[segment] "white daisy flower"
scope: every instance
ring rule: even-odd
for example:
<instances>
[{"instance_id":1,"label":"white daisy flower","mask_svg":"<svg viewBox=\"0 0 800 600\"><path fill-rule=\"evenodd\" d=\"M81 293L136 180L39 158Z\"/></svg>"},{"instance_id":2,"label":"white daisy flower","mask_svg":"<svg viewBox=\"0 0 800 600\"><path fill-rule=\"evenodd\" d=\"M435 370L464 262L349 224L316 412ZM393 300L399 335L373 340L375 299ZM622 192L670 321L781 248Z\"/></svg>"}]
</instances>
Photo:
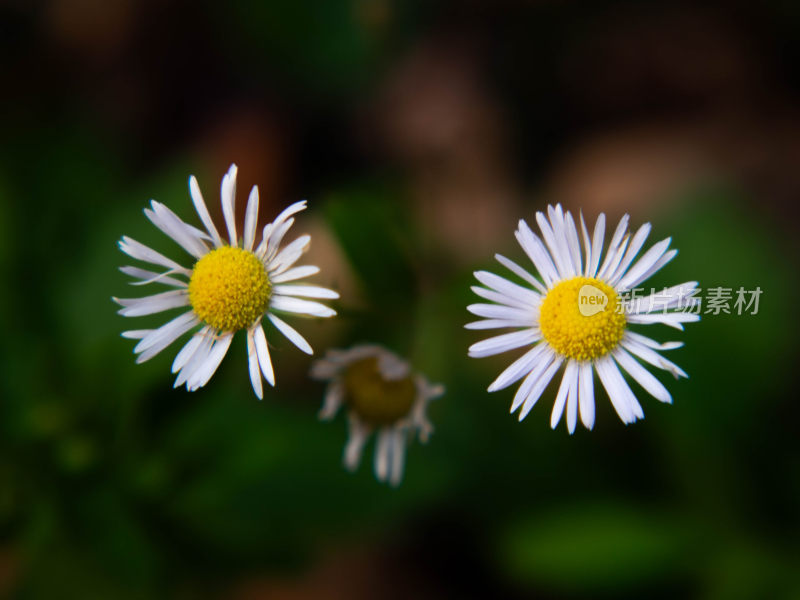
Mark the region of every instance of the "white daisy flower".
<instances>
[{"instance_id":1,"label":"white daisy flower","mask_svg":"<svg viewBox=\"0 0 800 600\"><path fill-rule=\"evenodd\" d=\"M678 254L669 248L670 238L658 242L635 261L651 229L649 222L632 235L628 232L629 215L624 216L614 232L602 263L606 215L600 214L591 237L581 215L581 237L571 214L557 205L535 215L543 237L537 236L522 219L515 236L535 267L540 279L505 257L496 254L497 260L530 286L522 286L487 271L475 272L475 276L484 287L471 287L474 292L492 303L470 305L467 310L483 319L466 325L470 329L512 328L516 330L471 345L468 356L479 358L525 347L527 351L500 374L487 391L499 391L523 379L512 402L511 413L521 408L519 421L525 418L560 368L565 367L550 419L554 429L565 411L568 431L574 433L578 412L584 425L591 430L595 419L593 371L598 376L621 420L627 424L644 417L641 406L622 375L619 366L658 401L671 402L670 393L637 359L682 378L687 373L658 353L683 346L677 341L662 344L629 329L629 325L646 325L660 323L682 330L683 323L699 321L699 315L678 310L697 307L697 282L689 282L627 302L623 299Z\"/></svg>"},{"instance_id":2,"label":"white daisy flower","mask_svg":"<svg viewBox=\"0 0 800 600\"><path fill-rule=\"evenodd\" d=\"M335 291L320 287L294 283L320 271L316 266L293 266L310 245L310 236L303 235L281 249L281 242L294 221L293 215L306 208L306 201L293 203L262 229L262 241L256 246L259 197L257 186L252 187L246 210L243 237L240 246L235 219L236 165L231 165L221 184L222 209L229 241L223 239L213 222L194 176L189 177L189 189L196 210L206 230L201 230L183 221L166 206L153 200L150 208L143 211L149 220L193 257L194 263L189 269L125 235L119 243L121 250L133 258L156 266L157 272L133 266L121 266L122 272L136 279L131 285L161 284L174 289L142 298L113 298L122 308L118 314L130 317L147 315L178 308L189 309L157 329L125 331L123 337L140 340L134 349L139 363L149 360L185 334L195 332L173 360L172 372L177 374L175 387L185 384L190 392L208 383L226 354L236 331L245 330L252 386L259 399L263 398L261 375L274 387L275 377L262 321L264 316L299 349L308 354L314 353L311 346L298 332L278 316L276 312L327 318L336 314L332 308L304 298L335 299L339 297Z\"/></svg>"},{"instance_id":3,"label":"white daisy flower","mask_svg":"<svg viewBox=\"0 0 800 600\"><path fill-rule=\"evenodd\" d=\"M416 433L421 442L426 443L434 428L425 415L428 402L444 393L444 386L432 384L422 375L412 373L409 365L390 351L375 345L359 345L347 350L330 350L312 365L311 378L329 381L319 416L322 420L331 420L343 404L348 408L349 438L344 450L343 461L347 469L353 471L359 466L365 443L372 432L376 430L377 436L374 463L375 475L379 481L388 481L395 486L399 484L403 474L407 437Z\"/></svg>"}]
</instances>

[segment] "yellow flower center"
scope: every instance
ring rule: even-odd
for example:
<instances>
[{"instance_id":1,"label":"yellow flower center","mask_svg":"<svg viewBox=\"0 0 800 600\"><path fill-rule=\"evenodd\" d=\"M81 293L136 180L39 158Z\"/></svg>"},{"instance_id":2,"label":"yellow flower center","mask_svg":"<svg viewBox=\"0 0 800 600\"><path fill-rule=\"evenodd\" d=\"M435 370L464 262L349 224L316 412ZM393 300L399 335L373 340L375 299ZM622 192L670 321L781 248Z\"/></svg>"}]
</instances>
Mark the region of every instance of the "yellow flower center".
<instances>
[{"instance_id":1,"label":"yellow flower center","mask_svg":"<svg viewBox=\"0 0 800 600\"><path fill-rule=\"evenodd\" d=\"M416 389L411 375L397 380L386 380L381 373L377 357L370 357L358 361L349 366L343 376L345 391L345 400L364 422L374 426L390 425L409 414L416 396Z\"/></svg>"},{"instance_id":2,"label":"yellow flower center","mask_svg":"<svg viewBox=\"0 0 800 600\"><path fill-rule=\"evenodd\" d=\"M239 248L224 246L210 252L198 260L194 267L188 286L189 300L196 315L207 324L219 331L235 331L248 327L261 317L267 308L271 293L271 284L263 264L253 253Z\"/></svg>"},{"instance_id":3,"label":"yellow flower center","mask_svg":"<svg viewBox=\"0 0 800 600\"><path fill-rule=\"evenodd\" d=\"M566 357L578 360L590 360L598 358L608 353L619 343L625 331L626 319L619 302L619 298L613 288L598 279L582 277L577 277L560 282L547 293L540 308L540 328L545 339L555 351Z\"/></svg>"}]
</instances>

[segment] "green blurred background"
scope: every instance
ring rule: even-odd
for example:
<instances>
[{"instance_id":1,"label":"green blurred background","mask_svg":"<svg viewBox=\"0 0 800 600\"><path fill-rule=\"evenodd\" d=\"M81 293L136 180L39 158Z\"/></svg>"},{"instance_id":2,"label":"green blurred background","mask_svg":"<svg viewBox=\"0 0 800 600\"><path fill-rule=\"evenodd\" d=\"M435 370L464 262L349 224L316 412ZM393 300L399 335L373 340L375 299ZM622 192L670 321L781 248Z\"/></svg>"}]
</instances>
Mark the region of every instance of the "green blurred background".
<instances>
[{"instance_id":1,"label":"green blurred background","mask_svg":"<svg viewBox=\"0 0 800 600\"><path fill-rule=\"evenodd\" d=\"M24 598L227 598L588 597L800 598L800 473L797 317L797 221L800 216L800 6L795 2L600 2L589 5L558 1L236 0L225 2L134 0L5 0L0 8L0 407L0 595ZM404 484L395 490L374 481L370 446L356 475L340 468L346 421L317 422L323 386L307 379L310 359L273 333L277 386L259 403L249 386L242 338L207 387L193 394L173 389L169 367L176 348L139 367L121 331L159 322L118 317L110 296L138 295L116 268L128 262L115 245L124 233L178 257L180 253L140 213L153 197L196 224L185 182L194 172L217 216L219 180L231 162L238 163L240 207L251 184L260 185L263 224L292 201L308 197L311 207L294 231L314 236L308 262L323 267L317 281L340 289L339 319L297 325L318 352L368 340L387 344L448 390L429 410L437 430L427 446L411 445ZM658 325L646 331L657 339L687 342L671 355L692 377L668 383L675 405L663 406L637 388L647 419L625 428L600 393L595 431L549 430L552 388L522 424L508 414L512 390L487 395L486 386L512 357L468 360L465 349L483 335L465 330L473 269L499 269L494 252L525 262L512 234L518 218L530 218L551 201L594 218L600 212L654 223L653 241L671 235L680 255L651 282L657 286L698 279L702 287L763 288L758 315L708 316L682 334Z\"/></svg>"}]
</instances>

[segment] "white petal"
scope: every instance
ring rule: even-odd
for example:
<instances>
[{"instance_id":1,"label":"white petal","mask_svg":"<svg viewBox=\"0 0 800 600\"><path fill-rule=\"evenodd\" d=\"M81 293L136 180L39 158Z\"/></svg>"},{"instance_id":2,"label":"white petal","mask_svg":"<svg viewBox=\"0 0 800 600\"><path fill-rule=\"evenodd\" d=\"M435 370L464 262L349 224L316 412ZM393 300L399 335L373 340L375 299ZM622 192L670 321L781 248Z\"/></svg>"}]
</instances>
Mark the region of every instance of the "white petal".
<instances>
[{"instance_id":1,"label":"white petal","mask_svg":"<svg viewBox=\"0 0 800 600\"><path fill-rule=\"evenodd\" d=\"M634 288L653 274L677 254L677 250L667 251L672 238L667 238L653 245L627 272L616 286L618 290L622 291Z\"/></svg>"},{"instance_id":2,"label":"white petal","mask_svg":"<svg viewBox=\"0 0 800 600\"><path fill-rule=\"evenodd\" d=\"M306 201L302 200L294 203L282 211L273 221L264 228L262 242L258 249L257 253L263 253L267 261L273 257L286 233L295 221L290 217L306 208Z\"/></svg>"},{"instance_id":3,"label":"white petal","mask_svg":"<svg viewBox=\"0 0 800 600\"><path fill-rule=\"evenodd\" d=\"M265 226L262 233L262 241L255 253L264 259L265 262L269 262L275 255L285 235L292 226L294 222L293 217L287 221L278 225L271 223Z\"/></svg>"},{"instance_id":4,"label":"white petal","mask_svg":"<svg viewBox=\"0 0 800 600\"><path fill-rule=\"evenodd\" d=\"M265 378L271 386L275 387L275 380L273 368L269 352L265 334L262 325L258 324L254 328L253 332L254 336L259 364Z\"/></svg>"},{"instance_id":5,"label":"white petal","mask_svg":"<svg viewBox=\"0 0 800 600\"><path fill-rule=\"evenodd\" d=\"M238 168L233 163L226 174L223 178L221 186L221 196L223 213L228 233L230 245L233 247L238 247L238 239L236 231L235 214L236 181Z\"/></svg>"},{"instance_id":6,"label":"white petal","mask_svg":"<svg viewBox=\"0 0 800 600\"><path fill-rule=\"evenodd\" d=\"M694 281L692 282L686 282L660 291L656 291L646 296L631 298L625 305L625 310L626 314L641 314L678 308L686 309L694 306L699 302L700 298L694 297L699 282Z\"/></svg>"},{"instance_id":7,"label":"white petal","mask_svg":"<svg viewBox=\"0 0 800 600\"><path fill-rule=\"evenodd\" d=\"M325 394L323 405L318 415L321 420L329 420L333 418L343 403L344 389L341 383L336 380L328 385Z\"/></svg>"},{"instance_id":8,"label":"white petal","mask_svg":"<svg viewBox=\"0 0 800 600\"><path fill-rule=\"evenodd\" d=\"M213 240L215 247L221 247L223 242L212 220L202 195L196 179L193 174L189 179L190 194L197 213Z\"/></svg>"},{"instance_id":9,"label":"white petal","mask_svg":"<svg viewBox=\"0 0 800 600\"><path fill-rule=\"evenodd\" d=\"M390 450L392 442L392 436L391 431L387 428L381 428L377 436L374 458L374 469L376 477L380 481L386 481L389 473Z\"/></svg>"},{"instance_id":10,"label":"white petal","mask_svg":"<svg viewBox=\"0 0 800 600\"><path fill-rule=\"evenodd\" d=\"M538 312L531 309L526 310L524 309L492 304L472 304L467 307L468 311L477 316L492 319L499 319L518 320L523 322L530 326L534 324L534 316Z\"/></svg>"},{"instance_id":11,"label":"white petal","mask_svg":"<svg viewBox=\"0 0 800 600\"><path fill-rule=\"evenodd\" d=\"M544 241L556 267L558 272L559 279L570 277L574 275L570 257L561 244L562 240L557 237L550 224L542 212L536 212L536 219L543 237Z\"/></svg>"},{"instance_id":12,"label":"white petal","mask_svg":"<svg viewBox=\"0 0 800 600\"><path fill-rule=\"evenodd\" d=\"M670 313L658 313L630 315L626 316L628 322L635 324L647 324L660 323L680 330L684 330L682 323L696 322L700 320L700 315L680 312L674 312Z\"/></svg>"},{"instance_id":13,"label":"white petal","mask_svg":"<svg viewBox=\"0 0 800 600\"><path fill-rule=\"evenodd\" d=\"M293 265L308 248L310 244L311 238L309 235L303 235L298 238L278 252L272 260L268 262L267 266L270 277L274 273L280 273Z\"/></svg>"},{"instance_id":14,"label":"white petal","mask_svg":"<svg viewBox=\"0 0 800 600\"><path fill-rule=\"evenodd\" d=\"M583 274L588 277L592 277L589 273L591 269L592 246L586 225L582 212L580 214L581 230L585 254L585 266Z\"/></svg>"},{"instance_id":15,"label":"white petal","mask_svg":"<svg viewBox=\"0 0 800 600\"><path fill-rule=\"evenodd\" d=\"M542 294L546 294L547 290L542 283L527 271L517 264L509 259L499 254L495 254L496 260L520 277L532 285Z\"/></svg>"},{"instance_id":16,"label":"white petal","mask_svg":"<svg viewBox=\"0 0 800 600\"><path fill-rule=\"evenodd\" d=\"M529 329L521 331L517 331L493 337L476 343L470 346L468 351L468 355L473 358L479 358L497 354L531 344L541 339L541 334L536 330Z\"/></svg>"},{"instance_id":17,"label":"white petal","mask_svg":"<svg viewBox=\"0 0 800 600\"><path fill-rule=\"evenodd\" d=\"M293 328L275 315L269 312L267 315L269 319L281 332L287 338L302 351L309 355L313 355L313 350L309 343Z\"/></svg>"},{"instance_id":18,"label":"white petal","mask_svg":"<svg viewBox=\"0 0 800 600\"><path fill-rule=\"evenodd\" d=\"M565 216L566 224L566 239L574 270L576 275L580 275L583 271L581 256L580 243L577 230L572 216L570 212L566 212Z\"/></svg>"},{"instance_id":19,"label":"white petal","mask_svg":"<svg viewBox=\"0 0 800 600\"><path fill-rule=\"evenodd\" d=\"M292 268L271 277L271 281L275 284L282 283L304 278L319 273L320 269L316 266L307 265Z\"/></svg>"},{"instance_id":20,"label":"white petal","mask_svg":"<svg viewBox=\"0 0 800 600\"><path fill-rule=\"evenodd\" d=\"M478 330L504 328L519 327L531 327L530 319L487 319L469 323L464 326L467 329Z\"/></svg>"},{"instance_id":21,"label":"white petal","mask_svg":"<svg viewBox=\"0 0 800 600\"><path fill-rule=\"evenodd\" d=\"M569 434L572 435L575 430L577 422L577 418L579 398L579 371L577 368L569 389L567 400L567 426Z\"/></svg>"},{"instance_id":22,"label":"white petal","mask_svg":"<svg viewBox=\"0 0 800 600\"><path fill-rule=\"evenodd\" d=\"M273 288L273 292L283 295L313 298L332 299L338 299L339 295L336 291L317 286L307 285L277 285Z\"/></svg>"},{"instance_id":23,"label":"white petal","mask_svg":"<svg viewBox=\"0 0 800 600\"><path fill-rule=\"evenodd\" d=\"M253 330L251 329L247 331L246 341L247 343L248 363L248 367L251 384L255 393L259 400L263 399L263 388L261 374L256 347L253 335Z\"/></svg>"},{"instance_id":24,"label":"white petal","mask_svg":"<svg viewBox=\"0 0 800 600\"><path fill-rule=\"evenodd\" d=\"M580 363L579 382L579 391L578 389L580 414L581 420L585 427L590 430L593 428L595 417L594 385L593 380L593 368L591 362L586 361Z\"/></svg>"},{"instance_id":25,"label":"white petal","mask_svg":"<svg viewBox=\"0 0 800 600\"><path fill-rule=\"evenodd\" d=\"M553 362L557 358L553 350L549 350L537 360L535 364L527 374L514 396L510 409L510 413L514 413L525 401L529 396L534 387L539 380L541 375Z\"/></svg>"},{"instance_id":26,"label":"white petal","mask_svg":"<svg viewBox=\"0 0 800 600\"><path fill-rule=\"evenodd\" d=\"M553 283L561 279L550 254L539 237L535 235L524 220L520 220L518 226L515 236L523 249L533 263L540 275L543 279L545 286L549 288Z\"/></svg>"},{"instance_id":27,"label":"white petal","mask_svg":"<svg viewBox=\"0 0 800 600\"><path fill-rule=\"evenodd\" d=\"M559 422L563 413L568 395L569 390L575 378L575 373L578 368L578 363L574 360L568 360L565 369L554 403L550 423L551 429L555 429Z\"/></svg>"},{"instance_id":28,"label":"white petal","mask_svg":"<svg viewBox=\"0 0 800 600\"><path fill-rule=\"evenodd\" d=\"M336 315L336 311L322 304L315 302L287 296L274 295L271 299L270 306L276 310L319 317L328 317Z\"/></svg>"},{"instance_id":29,"label":"white petal","mask_svg":"<svg viewBox=\"0 0 800 600\"><path fill-rule=\"evenodd\" d=\"M120 271L127 275L142 280L137 282L131 282L131 285L142 285L156 282L175 287L184 288L188 286L187 282L174 278L169 276L169 271L165 273L159 273L132 266L121 266Z\"/></svg>"},{"instance_id":30,"label":"white petal","mask_svg":"<svg viewBox=\"0 0 800 600\"><path fill-rule=\"evenodd\" d=\"M505 388L517 381L533 368L545 351L549 350L549 345L545 343L540 343L530 350L504 370L488 388L489 392L497 391Z\"/></svg>"},{"instance_id":31,"label":"white petal","mask_svg":"<svg viewBox=\"0 0 800 600\"><path fill-rule=\"evenodd\" d=\"M169 268L176 272L191 276L191 271L183 267L174 261L166 257L145 245L127 236L123 236L119 244L120 249L125 253L135 259Z\"/></svg>"},{"instance_id":32,"label":"white petal","mask_svg":"<svg viewBox=\"0 0 800 600\"><path fill-rule=\"evenodd\" d=\"M166 206L151 199L151 204L152 210L145 208L144 213L153 224L182 247L185 250L196 258L200 258L208 252L208 248L206 245L195 232L196 230L188 225Z\"/></svg>"},{"instance_id":33,"label":"white petal","mask_svg":"<svg viewBox=\"0 0 800 600\"><path fill-rule=\"evenodd\" d=\"M616 348L612 354L621 367L648 392L659 401L667 403L671 403L672 399L668 390L648 371L626 351L620 348Z\"/></svg>"},{"instance_id":34,"label":"white petal","mask_svg":"<svg viewBox=\"0 0 800 600\"><path fill-rule=\"evenodd\" d=\"M626 424L635 422L638 417L643 417L641 407L610 356L607 355L595 361L595 367L612 404L621 420Z\"/></svg>"},{"instance_id":35,"label":"white petal","mask_svg":"<svg viewBox=\"0 0 800 600\"><path fill-rule=\"evenodd\" d=\"M625 336L631 340L638 342L648 347L656 350L665 351L676 349L681 347L685 344L682 342L674 341L662 343L657 342L645 336L629 330L630 331L626 331Z\"/></svg>"},{"instance_id":36,"label":"white petal","mask_svg":"<svg viewBox=\"0 0 800 600\"><path fill-rule=\"evenodd\" d=\"M199 332L200 339L200 343L181 369L173 386L176 388L189 380L197 370L197 369L203 365L212 347L215 337L212 330L208 326Z\"/></svg>"},{"instance_id":37,"label":"white petal","mask_svg":"<svg viewBox=\"0 0 800 600\"><path fill-rule=\"evenodd\" d=\"M589 277L595 277L597 273L598 268L603 249L605 226L605 214L601 212L596 222L593 235L591 264L586 272Z\"/></svg>"},{"instance_id":38,"label":"white petal","mask_svg":"<svg viewBox=\"0 0 800 600\"><path fill-rule=\"evenodd\" d=\"M248 251L252 251L255 239L258 218L259 204L259 194L257 186L253 186L248 201L245 218L245 227L243 243L243 248Z\"/></svg>"},{"instance_id":39,"label":"white petal","mask_svg":"<svg viewBox=\"0 0 800 600\"><path fill-rule=\"evenodd\" d=\"M598 273L598 277L607 271L609 265L616 255L619 245L626 233L629 220L629 215L625 214L621 219L613 235L607 251L606 257Z\"/></svg>"},{"instance_id":40,"label":"white petal","mask_svg":"<svg viewBox=\"0 0 800 600\"><path fill-rule=\"evenodd\" d=\"M343 461L346 468L351 471L355 470L359 465L364 445L371 431L369 427L361 422L358 417L351 413L348 417L349 427L349 437L344 452Z\"/></svg>"},{"instance_id":41,"label":"white petal","mask_svg":"<svg viewBox=\"0 0 800 600\"><path fill-rule=\"evenodd\" d=\"M608 262L598 273L598 279L609 280L612 273L614 273L621 262L631 240L630 236L626 235L613 254L609 253L607 258Z\"/></svg>"},{"instance_id":42,"label":"white petal","mask_svg":"<svg viewBox=\"0 0 800 600\"><path fill-rule=\"evenodd\" d=\"M187 390L194 391L206 385L218 368L221 362L225 356L231 344L234 334L231 332L220 335L215 341L205 360L192 375L192 376L187 382Z\"/></svg>"},{"instance_id":43,"label":"white petal","mask_svg":"<svg viewBox=\"0 0 800 600\"><path fill-rule=\"evenodd\" d=\"M541 301L541 296L535 292L518 285L490 272L484 271L478 271L473 274L482 284L508 297L516 300L524 305L538 305Z\"/></svg>"},{"instance_id":44,"label":"white petal","mask_svg":"<svg viewBox=\"0 0 800 600\"><path fill-rule=\"evenodd\" d=\"M490 290L477 286L471 286L471 290L477 295L492 302L525 310L530 309L530 304L516 298L513 298L494 290Z\"/></svg>"},{"instance_id":45,"label":"white petal","mask_svg":"<svg viewBox=\"0 0 800 600\"><path fill-rule=\"evenodd\" d=\"M176 356L172 364L171 371L174 374L181 370L187 363L191 357L199 347L206 336L210 335L210 331L205 327L191 337L191 338L181 349Z\"/></svg>"},{"instance_id":46,"label":"white petal","mask_svg":"<svg viewBox=\"0 0 800 600\"><path fill-rule=\"evenodd\" d=\"M145 336L153 331L152 329L145 329L143 330L130 330L122 332L121 335L123 338L130 339L141 339L145 337Z\"/></svg>"},{"instance_id":47,"label":"white petal","mask_svg":"<svg viewBox=\"0 0 800 600\"><path fill-rule=\"evenodd\" d=\"M179 316L145 336L137 345L134 349L134 352L139 353L136 362L141 363L146 361L159 353L174 342L181 336L199 324L199 321L191 311Z\"/></svg>"},{"instance_id":48,"label":"white petal","mask_svg":"<svg viewBox=\"0 0 800 600\"><path fill-rule=\"evenodd\" d=\"M654 350L639 342L630 336L630 332L626 332L621 343L622 347L646 362L661 369L671 372L676 379L680 377L689 377L682 369L672 362L663 357Z\"/></svg>"},{"instance_id":49,"label":"white petal","mask_svg":"<svg viewBox=\"0 0 800 600\"><path fill-rule=\"evenodd\" d=\"M309 374L312 379L323 380L328 380L334 378L343 369L343 364L323 358L315 361L312 365Z\"/></svg>"},{"instance_id":50,"label":"white petal","mask_svg":"<svg viewBox=\"0 0 800 600\"><path fill-rule=\"evenodd\" d=\"M405 456L406 434L403 428L395 427L391 435L391 457L389 481L392 486L397 486L401 482L403 475Z\"/></svg>"},{"instance_id":51,"label":"white petal","mask_svg":"<svg viewBox=\"0 0 800 600\"><path fill-rule=\"evenodd\" d=\"M563 360L560 356L556 356L555 360L550 365L542 374L529 394L523 405L519 415L519 421L523 420L531 410L562 364Z\"/></svg>"},{"instance_id":52,"label":"white petal","mask_svg":"<svg viewBox=\"0 0 800 600\"><path fill-rule=\"evenodd\" d=\"M292 204L279 214L274 221L265 227L263 236L262 245L258 247L267 260L271 259L280 244L281 240L292 225L295 220L291 216L305 209L307 205L305 199Z\"/></svg>"},{"instance_id":53,"label":"white petal","mask_svg":"<svg viewBox=\"0 0 800 600\"><path fill-rule=\"evenodd\" d=\"M189 299L186 290L179 289L140 298L114 298L112 299L124 308L118 310L118 314L128 317L142 316L154 314L175 308L189 305Z\"/></svg>"},{"instance_id":54,"label":"white petal","mask_svg":"<svg viewBox=\"0 0 800 600\"><path fill-rule=\"evenodd\" d=\"M566 238L566 225L563 212L559 203L555 207L548 205L547 211L549 219L549 229L547 235L541 225L548 222L543 213L537 213L537 221L543 234L545 240L548 244L554 257L558 257L562 267L561 272L561 276L572 276L577 275L568 246Z\"/></svg>"},{"instance_id":55,"label":"white petal","mask_svg":"<svg viewBox=\"0 0 800 600\"><path fill-rule=\"evenodd\" d=\"M628 268L644 244L651 230L651 225L648 222L639 228L631 241L630 245L621 262L615 270L609 277L609 281L612 286L616 285L625 274Z\"/></svg>"}]
</instances>

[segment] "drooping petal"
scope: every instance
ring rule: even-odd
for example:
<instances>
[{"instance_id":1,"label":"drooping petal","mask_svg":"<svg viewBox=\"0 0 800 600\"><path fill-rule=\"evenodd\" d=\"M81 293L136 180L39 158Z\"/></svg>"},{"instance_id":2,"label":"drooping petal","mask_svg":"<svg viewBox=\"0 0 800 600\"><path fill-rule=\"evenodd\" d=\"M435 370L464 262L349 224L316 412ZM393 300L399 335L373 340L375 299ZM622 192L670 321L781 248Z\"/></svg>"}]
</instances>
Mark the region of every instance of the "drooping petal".
<instances>
[{"instance_id":1,"label":"drooping petal","mask_svg":"<svg viewBox=\"0 0 800 600\"><path fill-rule=\"evenodd\" d=\"M367 425L361 422L359 418L351 413L348 418L349 428L349 437L344 450L343 461L346 468L351 471L355 470L359 465L364 445L367 440L371 430Z\"/></svg>"},{"instance_id":2,"label":"drooping petal","mask_svg":"<svg viewBox=\"0 0 800 600\"><path fill-rule=\"evenodd\" d=\"M337 381L335 381L329 384L324 397L323 406L317 416L322 420L329 420L333 418L343 403L344 393L344 389L341 383Z\"/></svg>"}]
</instances>

